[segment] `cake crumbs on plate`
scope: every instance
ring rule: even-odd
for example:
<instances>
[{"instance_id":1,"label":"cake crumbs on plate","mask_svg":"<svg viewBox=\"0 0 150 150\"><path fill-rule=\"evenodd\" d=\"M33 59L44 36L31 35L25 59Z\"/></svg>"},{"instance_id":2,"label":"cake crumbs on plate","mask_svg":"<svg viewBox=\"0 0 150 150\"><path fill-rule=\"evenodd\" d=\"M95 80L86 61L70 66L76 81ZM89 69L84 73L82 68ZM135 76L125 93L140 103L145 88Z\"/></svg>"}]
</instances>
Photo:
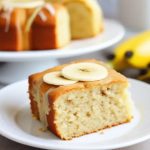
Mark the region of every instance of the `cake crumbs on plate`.
<instances>
[{"instance_id":1,"label":"cake crumbs on plate","mask_svg":"<svg viewBox=\"0 0 150 150\"><path fill-rule=\"evenodd\" d=\"M103 134L104 134L104 131L103 130L98 133Z\"/></svg>"}]
</instances>

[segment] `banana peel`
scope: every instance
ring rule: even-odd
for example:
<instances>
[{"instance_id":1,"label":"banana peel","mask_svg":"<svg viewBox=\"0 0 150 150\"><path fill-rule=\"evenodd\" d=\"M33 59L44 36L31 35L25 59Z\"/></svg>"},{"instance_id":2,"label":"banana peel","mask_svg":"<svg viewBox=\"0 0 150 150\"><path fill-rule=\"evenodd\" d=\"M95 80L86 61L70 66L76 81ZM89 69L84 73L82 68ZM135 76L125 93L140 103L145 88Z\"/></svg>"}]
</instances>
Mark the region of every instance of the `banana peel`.
<instances>
[{"instance_id":1,"label":"banana peel","mask_svg":"<svg viewBox=\"0 0 150 150\"><path fill-rule=\"evenodd\" d=\"M137 68L138 69L147 68L147 67L150 63L150 31L146 31L129 39L116 47L114 55L115 56L113 60L111 62L115 69L120 71L128 68L129 67Z\"/></svg>"}]
</instances>

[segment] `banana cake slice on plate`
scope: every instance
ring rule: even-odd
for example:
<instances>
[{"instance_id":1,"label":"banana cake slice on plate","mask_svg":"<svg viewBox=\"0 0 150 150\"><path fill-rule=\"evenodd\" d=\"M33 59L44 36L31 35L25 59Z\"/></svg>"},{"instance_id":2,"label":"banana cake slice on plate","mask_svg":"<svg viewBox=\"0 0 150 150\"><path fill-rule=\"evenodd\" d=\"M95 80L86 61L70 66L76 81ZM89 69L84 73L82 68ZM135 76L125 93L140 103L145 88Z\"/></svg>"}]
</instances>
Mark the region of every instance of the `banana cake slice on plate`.
<instances>
[{"instance_id":1,"label":"banana cake slice on plate","mask_svg":"<svg viewBox=\"0 0 150 150\"><path fill-rule=\"evenodd\" d=\"M29 93L32 113L34 117L41 121L48 129L60 138L66 140L71 140L72 138L95 132L103 129L108 128L119 125L125 123L130 122L132 118L132 103L129 95L128 88L129 84L127 78L122 75L114 70L110 68L101 61L93 60L82 60L58 66L39 73L34 74L29 77Z\"/></svg>"}]
</instances>

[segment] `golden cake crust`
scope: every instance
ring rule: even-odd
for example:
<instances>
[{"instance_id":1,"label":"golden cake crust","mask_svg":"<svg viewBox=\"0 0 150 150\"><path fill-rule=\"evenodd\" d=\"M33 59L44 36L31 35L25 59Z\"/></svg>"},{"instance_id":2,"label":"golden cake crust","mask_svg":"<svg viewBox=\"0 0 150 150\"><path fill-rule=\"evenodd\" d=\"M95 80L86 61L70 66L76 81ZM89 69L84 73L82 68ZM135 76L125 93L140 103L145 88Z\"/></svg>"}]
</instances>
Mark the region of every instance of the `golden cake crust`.
<instances>
[{"instance_id":1,"label":"golden cake crust","mask_svg":"<svg viewBox=\"0 0 150 150\"><path fill-rule=\"evenodd\" d=\"M94 59L87 59L89 60L85 60L75 61L70 64L84 62L91 62L103 65L104 66L108 69L108 76L104 79L98 81L88 82L79 82L69 86L56 86L44 83L42 77L47 73L58 71L62 70L64 67L68 65L68 64L61 65L44 71L39 73L34 74L30 76L29 77L29 85L31 86L30 90L33 90L31 89L33 84L39 82L40 79L41 81L41 91L45 92L47 89L52 88L56 88L50 94L51 100L55 100L58 97L66 92L73 90L78 89L88 88L92 86L92 87L98 85L104 85L113 83L118 82L122 82L128 85L128 81L127 78L114 70L105 65L103 62L98 61Z\"/></svg>"}]
</instances>

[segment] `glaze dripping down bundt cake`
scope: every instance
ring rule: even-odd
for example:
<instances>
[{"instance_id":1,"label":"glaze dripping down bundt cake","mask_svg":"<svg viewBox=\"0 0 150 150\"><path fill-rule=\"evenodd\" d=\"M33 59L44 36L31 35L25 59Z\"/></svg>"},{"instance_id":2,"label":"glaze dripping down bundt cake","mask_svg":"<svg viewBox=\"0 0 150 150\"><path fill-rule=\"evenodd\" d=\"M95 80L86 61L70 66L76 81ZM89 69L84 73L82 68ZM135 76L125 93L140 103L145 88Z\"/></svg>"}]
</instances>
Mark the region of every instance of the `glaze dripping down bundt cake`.
<instances>
[{"instance_id":1,"label":"glaze dripping down bundt cake","mask_svg":"<svg viewBox=\"0 0 150 150\"><path fill-rule=\"evenodd\" d=\"M65 46L69 43L71 39L70 30L70 22L69 15L66 8L62 5L56 4L53 5L49 3L45 3L44 1L40 0L24 1L26 0L20 1L5 1L3 0L0 9L0 51L15 51L34 50L38 50L55 49L60 48Z\"/></svg>"},{"instance_id":2,"label":"glaze dripping down bundt cake","mask_svg":"<svg viewBox=\"0 0 150 150\"><path fill-rule=\"evenodd\" d=\"M31 49L34 50L35 50L54 49L63 47L69 43L70 41L70 29L69 16L67 11L66 8L61 5L56 4L52 5L47 3L47 4L44 5L38 13L34 20L33 19L32 24L30 28L30 41ZM33 12L31 12L31 16Z\"/></svg>"},{"instance_id":3,"label":"glaze dripping down bundt cake","mask_svg":"<svg viewBox=\"0 0 150 150\"><path fill-rule=\"evenodd\" d=\"M10 9L4 10L3 8L1 9L0 10L0 50L17 51L21 51L25 48L23 47L26 46L24 41L29 40L23 35L25 35L24 30L26 19L26 15L25 10L20 8L14 9Z\"/></svg>"}]
</instances>

